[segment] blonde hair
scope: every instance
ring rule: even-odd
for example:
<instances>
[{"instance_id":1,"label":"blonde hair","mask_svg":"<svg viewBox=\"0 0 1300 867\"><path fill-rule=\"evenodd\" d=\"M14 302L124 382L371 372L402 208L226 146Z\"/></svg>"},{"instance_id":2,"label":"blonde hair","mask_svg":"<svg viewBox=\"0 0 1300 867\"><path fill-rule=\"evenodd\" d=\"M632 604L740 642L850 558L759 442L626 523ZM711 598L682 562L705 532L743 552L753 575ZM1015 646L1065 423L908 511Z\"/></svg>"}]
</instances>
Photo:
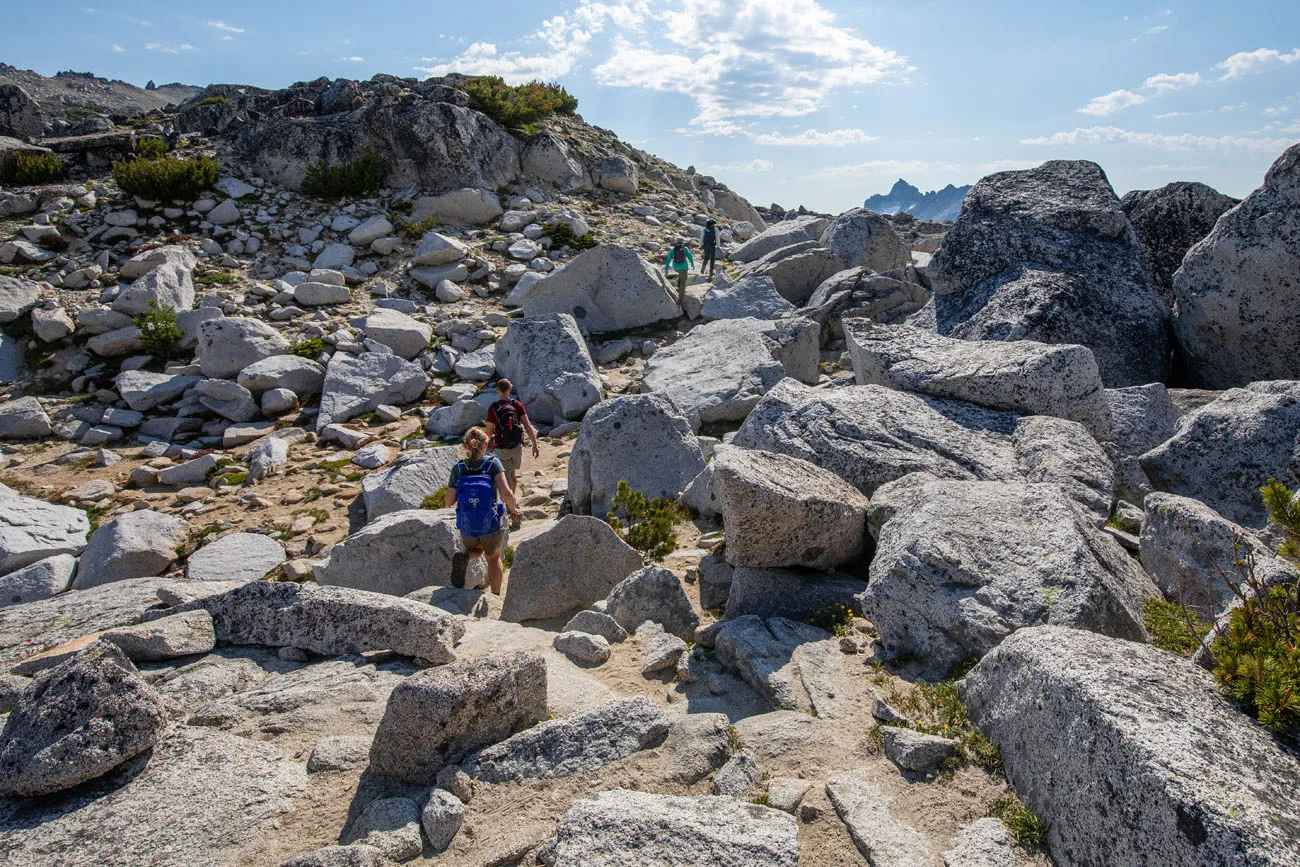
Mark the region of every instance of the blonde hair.
<instances>
[{"instance_id":1,"label":"blonde hair","mask_svg":"<svg viewBox=\"0 0 1300 867\"><path fill-rule=\"evenodd\" d=\"M468 459L474 463L481 462L486 452L488 445L488 436L482 428L473 427L466 432L462 440L462 447Z\"/></svg>"}]
</instances>

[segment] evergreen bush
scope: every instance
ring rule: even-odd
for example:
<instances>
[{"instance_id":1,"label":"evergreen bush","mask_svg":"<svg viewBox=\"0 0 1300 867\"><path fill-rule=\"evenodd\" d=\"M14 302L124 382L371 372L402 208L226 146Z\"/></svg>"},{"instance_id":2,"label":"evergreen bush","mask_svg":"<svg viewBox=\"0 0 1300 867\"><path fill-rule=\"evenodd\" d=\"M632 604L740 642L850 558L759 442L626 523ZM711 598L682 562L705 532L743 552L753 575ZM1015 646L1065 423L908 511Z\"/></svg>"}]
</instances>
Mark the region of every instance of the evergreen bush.
<instances>
[{"instance_id":1,"label":"evergreen bush","mask_svg":"<svg viewBox=\"0 0 1300 867\"><path fill-rule=\"evenodd\" d=\"M177 325L175 312L168 306L159 304L156 300L151 300L145 313L135 319L135 324L140 333L139 339L142 349L148 354L156 358L169 360L178 358L182 355L181 343L183 334Z\"/></svg>"},{"instance_id":2,"label":"evergreen bush","mask_svg":"<svg viewBox=\"0 0 1300 867\"><path fill-rule=\"evenodd\" d=\"M144 159L157 159L167 154L169 150L167 143L162 139L155 137L144 137L136 140L134 151L137 157Z\"/></svg>"},{"instance_id":3,"label":"evergreen bush","mask_svg":"<svg viewBox=\"0 0 1300 867\"><path fill-rule=\"evenodd\" d=\"M303 193L314 197L330 199L345 196L360 196L372 193L381 186L387 174L387 166L373 147L367 147L356 160L331 167L323 159L308 166L301 187Z\"/></svg>"},{"instance_id":4,"label":"evergreen bush","mask_svg":"<svg viewBox=\"0 0 1300 867\"><path fill-rule=\"evenodd\" d=\"M644 493L632 489L626 480L620 480L617 487L612 509L607 516L610 526L632 547L641 552L646 562L659 562L678 548L675 526L677 522L686 518L687 514L681 505L673 500L665 498L647 498Z\"/></svg>"},{"instance_id":5,"label":"evergreen bush","mask_svg":"<svg viewBox=\"0 0 1300 867\"><path fill-rule=\"evenodd\" d=\"M219 164L216 159L204 156L187 159L166 156L154 159L136 159L114 163L112 172L114 180L123 192L146 200L158 202L166 201L185 202L196 199L202 191L216 182L219 175Z\"/></svg>"},{"instance_id":6,"label":"evergreen bush","mask_svg":"<svg viewBox=\"0 0 1300 867\"><path fill-rule=\"evenodd\" d=\"M524 129L553 114L574 114L579 101L561 86L536 80L516 86L507 85L499 76L480 76L467 79L462 88L470 97L470 107L485 114L500 125L509 129Z\"/></svg>"},{"instance_id":7,"label":"evergreen bush","mask_svg":"<svg viewBox=\"0 0 1300 867\"><path fill-rule=\"evenodd\" d=\"M9 176L12 182L18 185L32 185L50 183L62 179L67 167L56 154L25 154L19 153L15 157Z\"/></svg>"}]
</instances>

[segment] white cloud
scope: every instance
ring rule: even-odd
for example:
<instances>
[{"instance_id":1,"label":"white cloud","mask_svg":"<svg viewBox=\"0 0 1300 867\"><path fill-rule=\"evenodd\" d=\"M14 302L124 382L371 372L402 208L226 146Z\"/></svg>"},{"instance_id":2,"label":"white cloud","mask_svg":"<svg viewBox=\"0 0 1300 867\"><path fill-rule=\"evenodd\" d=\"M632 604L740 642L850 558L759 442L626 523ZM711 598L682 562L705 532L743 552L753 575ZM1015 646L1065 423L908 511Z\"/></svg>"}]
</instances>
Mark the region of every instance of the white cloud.
<instances>
[{"instance_id":1,"label":"white cloud","mask_svg":"<svg viewBox=\"0 0 1300 867\"><path fill-rule=\"evenodd\" d=\"M1220 80L1228 80L1261 73L1275 64L1290 64L1300 61L1300 47L1286 54L1274 49L1261 48L1250 52L1240 52L1229 57L1215 66L1224 72Z\"/></svg>"},{"instance_id":2,"label":"white cloud","mask_svg":"<svg viewBox=\"0 0 1300 867\"><path fill-rule=\"evenodd\" d=\"M182 53L196 50L194 45L187 43L182 43L178 45L168 45L156 42L152 42L145 45L146 50L169 54L177 55Z\"/></svg>"},{"instance_id":3,"label":"white cloud","mask_svg":"<svg viewBox=\"0 0 1300 867\"><path fill-rule=\"evenodd\" d=\"M854 144L866 143L879 140L877 136L871 136L859 128L824 131L808 129L801 133L789 136L779 133L756 134L752 136L754 142L760 145L806 147L842 147Z\"/></svg>"},{"instance_id":4,"label":"white cloud","mask_svg":"<svg viewBox=\"0 0 1300 867\"><path fill-rule=\"evenodd\" d=\"M774 163L764 159L754 159L750 161L715 165L709 167L711 171L719 173L755 173L768 172L774 168Z\"/></svg>"},{"instance_id":5,"label":"white cloud","mask_svg":"<svg viewBox=\"0 0 1300 867\"><path fill-rule=\"evenodd\" d=\"M568 74L581 56L585 54L594 32L600 28L597 20L595 30L582 27L578 22L561 15L545 20L528 41L538 46L536 51L499 51L495 43L475 42L450 61L440 62L430 56L421 59L430 66L416 66L416 70L431 76L441 76L453 72L484 75L498 75L513 84L535 79L555 79ZM580 15L587 5L585 0L574 15Z\"/></svg>"},{"instance_id":6,"label":"white cloud","mask_svg":"<svg viewBox=\"0 0 1300 867\"><path fill-rule=\"evenodd\" d=\"M364 57L358 56L341 56L337 58L337 62L346 62L359 63L364 62Z\"/></svg>"},{"instance_id":7,"label":"white cloud","mask_svg":"<svg viewBox=\"0 0 1300 867\"><path fill-rule=\"evenodd\" d=\"M233 26L221 20L208 20L203 23L208 27L229 33L240 34L245 32L244 28Z\"/></svg>"},{"instance_id":8,"label":"white cloud","mask_svg":"<svg viewBox=\"0 0 1300 867\"><path fill-rule=\"evenodd\" d=\"M125 51L123 47L117 44L112 44L112 51L116 53L121 53Z\"/></svg>"},{"instance_id":9,"label":"white cloud","mask_svg":"<svg viewBox=\"0 0 1300 867\"><path fill-rule=\"evenodd\" d=\"M1146 97L1140 94L1128 90L1120 89L1098 97L1094 97L1087 105L1076 110L1081 113L1097 116L1105 116L1125 108L1146 102Z\"/></svg>"},{"instance_id":10,"label":"white cloud","mask_svg":"<svg viewBox=\"0 0 1300 867\"><path fill-rule=\"evenodd\" d=\"M1283 105L1281 106L1277 106L1265 108L1262 112L1263 115L1269 117L1275 117L1289 113L1290 109L1289 106Z\"/></svg>"},{"instance_id":11,"label":"white cloud","mask_svg":"<svg viewBox=\"0 0 1300 867\"><path fill-rule=\"evenodd\" d=\"M1187 133L1181 134L1142 133L1111 126L1096 126L1055 133L1054 135L1022 139L1021 144L1040 146L1069 146L1126 143L1172 150L1253 151L1279 152L1292 143L1286 139L1244 135L1207 136Z\"/></svg>"},{"instance_id":12,"label":"white cloud","mask_svg":"<svg viewBox=\"0 0 1300 867\"><path fill-rule=\"evenodd\" d=\"M1175 74L1161 73L1147 78L1142 85L1143 89L1151 90L1160 93L1175 91L1194 86L1201 82L1201 77L1199 73L1181 73Z\"/></svg>"},{"instance_id":13,"label":"white cloud","mask_svg":"<svg viewBox=\"0 0 1300 867\"><path fill-rule=\"evenodd\" d=\"M1166 119L1190 116L1193 112L1179 111L1175 111L1171 112L1168 112L1155 115L1153 119Z\"/></svg>"},{"instance_id":14,"label":"white cloud","mask_svg":"<svg viewBox=\"0 0 1300 867\"><path fill-rule=\"evenodd\" d=\"M1169 29L1169 25L1158 25L1148 28L1146 31L1146 35L1151 36L1158 34Z\"/></svg>"}]
</instances>

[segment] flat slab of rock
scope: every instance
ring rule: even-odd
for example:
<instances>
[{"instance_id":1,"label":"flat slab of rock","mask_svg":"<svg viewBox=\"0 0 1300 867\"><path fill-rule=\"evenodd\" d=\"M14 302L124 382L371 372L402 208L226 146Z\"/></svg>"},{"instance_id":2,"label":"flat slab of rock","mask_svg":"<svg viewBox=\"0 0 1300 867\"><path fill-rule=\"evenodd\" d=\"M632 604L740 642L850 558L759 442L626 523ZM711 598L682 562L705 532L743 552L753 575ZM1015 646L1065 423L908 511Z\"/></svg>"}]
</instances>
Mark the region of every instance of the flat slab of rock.
<instances>
[{"instance_id":1,"label":"flat slab of rock","mask_svg":"<svg viewBox=\"0 0 1300 867\"><path fill-rule=\"evenodd\" d=\"M538 533L519 543L516 550L501 614L502 619L515 622L563 616L607 597L612 589L643 565L641 554L624 542L608 524L596 517L568 515Z\"/></svg>"},{"instance_id":2,"label":"flat slab of rock","mask_svg":"<svg viewBox=\"0 0 1300 867\"><path fill-rule=\"evenodd\" d=\"M101 640L114 644L133 662L154 662L210 652L214 649L216 639L211 615L204 609L182 613L133 626L115 628L100 634Z\"/></svg>"},{"instance_id":3,"label":"flat slab of rock","mask_svg":"<svg viewBox=\"0 0 1300 867\"><path fill-rule=\"evenodd\" d=\"M868 771L855 771L830 779L826 785L827 794L857 847L874 867L942 867L942 861L924 837L916 830L899 822L891 816L891 800L882 793Z\"/></svg>"},{"instance_id":4,"label":"flat slab of rock","mask_svg":"<svg viewBox=\"0 0 1300 867\"><path fill-rule=\"evenodd\" d=\"M745 681L773 708L811 712L818 700L826 697L824 688L818 681L818 675L829 653L840 654L829 633L812 626L778 617L763 619L752 614L722 621L713 639L718 659L729 670Z\"/></svg>"},{"instance_id":5,"label":"flat slab of rock","mask_svg":"<svg viewBox=\"0 0 1300 867\"><path fill-rule=\"evenodd\" d=\"M65 554L78 556L86 546L89 523L86 513L79 509L51 504L44 501L10 494L0 495L0 575L5 575L49 557Z\"/></svg>"},{"instance_id":6,"label":"flat slab of rock","mask_svg":"<svg viewBox=\"0 0 1300 867\"><path fill-rule=\"evenodd\" d=\"M473 779L493 783L531 779L554 779L594 771L636 752L660 746L668 732L669 718L647 697L635 697L616 701L563 718L546 721L476 753L461 764L461 769Z\"/></svg>"},{"instance_id":7,"label":"flat slab of rock","mask_svg":"<svg viewBox=\"0 0 1300 867\"><path fill-rule=\"evenodd\" d=\"M204 546L192 554L186 562L186 577L192 580L211 581L233 581L244 583L260 579L284 562L286 555L283 546L268 536L260 534L236 533L221 538Z\"/></svg>"},{"instance_id":8,"label":"flat slab of rock","mask_svg":"<svg viewBox=\"0 0 1300 867\"><path fill-rule=\"evenodd\" d=\"M796 867L800 860L795 818L770 807L743 803L726 796L681 797L620 790L605 791L574 805L564 816L549 851L553 867L626 867L630 864L690 864L695 867Z\"/></svg>"},{"instance_id":9,"label":"flat slab of rock","mask_svg":"<svg viewBox=\"0 0 1300 867\"><path fill-rule=\"evenodd\" d=\"M331 423L345 421L384 405L400 406L417 400L428 387L428 379L420 366L395 354L366 353L358 357L340 352L332 356L327 366L321 394L321 403L316 425L318 433Z\"/></svg>"},{"instance_id":10,"label":"flat slab of rock","mask_svg":"<svg viewBox=\"0 0 1300 867\"><path fill-rule=\"evenodd\" d=\"M0 797L48 795L101 776L156 744L166 723L165 709L156 692L141 680L135 668L118 648L100 642L40 676L20 694L0 736Z\"/></svg>"},{"instance_id":11,"label":"flat slab of rock","mask_svg":"<svg viewBox=\"0 0 1300 867\"><path fill-rule=\"evenodd\" d=\"M953 839L948 850L943 854L945 867L1017 867L1021 864L1004 823L999 819L990 817L977 820L961 829Z\"/></svg>"},{"instance_id":12,"label":"flat slab of rock","mask_svg":"<svg viewBox=\"0 0 1300 867\"><path fill-rule=\"evenodd\" d=\"M743 277L733 282L713 286L706 294L701 309L701 315L710 320L748 318L775 319L794 314L796 307L779 294L771 277Z\"/></svg>"},{"instance_id":13,"label":"flat slab of rock","mask_svg":"<svg viewBox=\"0 0 1300 867\"><path fill-rule=\"evenodd\" d=\"M435 782L439 771L474 751L499 742L547 717L547 679L544 658L534 650L468 659L413 675L392 691L371 748L371 769L374 774L417 784L429 785Z\"/></svg>"},{"instance_id":14,"label":"flat slab of rock","mask_svg":"<svg viewBox=\"0 0 1300 867\"><path fill-rule=\"evenodd\" d=\"M1159 853L1162 864L1295 863L1300 859L1300 809L1292 795L1300 786L1300 765L1266 731L1220 696L1208 672L1158 649L1078 630L1043 627L1019 631L978 664L966 677L962 696L978 729L1000 746L1008 778L1027 806L1049 823L1047 844L1061 865L1122 863L1136 852Z\"/></svg>"}]
</instances>

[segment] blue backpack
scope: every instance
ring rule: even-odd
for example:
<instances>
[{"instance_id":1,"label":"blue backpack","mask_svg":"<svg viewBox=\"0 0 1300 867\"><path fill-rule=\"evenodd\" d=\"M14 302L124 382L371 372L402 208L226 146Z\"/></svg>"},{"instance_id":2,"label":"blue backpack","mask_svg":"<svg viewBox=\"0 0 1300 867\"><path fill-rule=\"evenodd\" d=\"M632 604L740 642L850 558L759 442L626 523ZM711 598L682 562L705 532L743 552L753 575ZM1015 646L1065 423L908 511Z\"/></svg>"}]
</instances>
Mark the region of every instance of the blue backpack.
<instances>
[{"instance_id":1,"label":"blue backpack","mask_svg":"<svg viewBox=\"0 0 1300 867\"><path fill-rule=\"evenodd\" d=\"M505 506L497 501L492 476L486 472L490 459L485 457L472 472L464 460L459 462L459 477L456 485L457 507L457 528L464 536L476 538L490 536L499 531Z\"/></svg>"}]
</instances>

